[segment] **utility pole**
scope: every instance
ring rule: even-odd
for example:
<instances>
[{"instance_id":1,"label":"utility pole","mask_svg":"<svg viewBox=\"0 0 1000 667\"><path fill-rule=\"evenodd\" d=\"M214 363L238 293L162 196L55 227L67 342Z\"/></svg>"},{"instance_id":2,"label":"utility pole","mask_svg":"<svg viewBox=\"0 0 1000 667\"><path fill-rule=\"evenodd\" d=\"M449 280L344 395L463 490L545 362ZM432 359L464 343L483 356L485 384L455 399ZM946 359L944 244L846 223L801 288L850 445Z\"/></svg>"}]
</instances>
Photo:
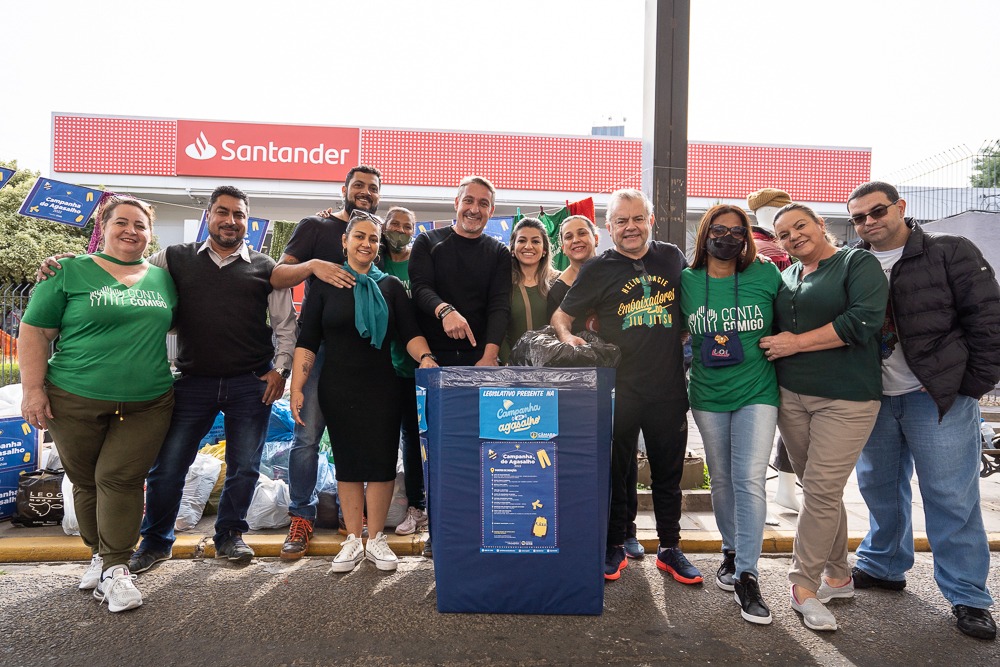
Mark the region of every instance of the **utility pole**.
<instances>
[{"instance_id":1,"label":"utility pole","mask_svg":"<svg viewBox=\"0 0 1000 667\"><path fill-rule=\"evenodd\" d=\"M656 226L653 231L655 239L672 243L686 251L687 143L687 121L689 64L690 0L646 0L642 154L642 190L652 199Z\"/></svg>"}]
</instances>

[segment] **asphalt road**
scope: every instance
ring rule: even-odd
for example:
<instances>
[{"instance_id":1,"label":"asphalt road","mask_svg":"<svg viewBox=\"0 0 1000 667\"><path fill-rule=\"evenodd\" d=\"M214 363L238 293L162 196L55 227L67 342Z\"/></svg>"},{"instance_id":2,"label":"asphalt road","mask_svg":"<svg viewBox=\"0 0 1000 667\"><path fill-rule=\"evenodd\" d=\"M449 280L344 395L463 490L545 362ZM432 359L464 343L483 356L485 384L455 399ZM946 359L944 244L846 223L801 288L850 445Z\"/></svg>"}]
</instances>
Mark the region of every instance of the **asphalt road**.
<instances>
[{"instance_id":1,"label":"asphalt road","mask_svg":"<svg viewBox=\"0 0 1000 667\"><path fill-rule=\"evenodd\" d=\"M830 665L953 665L957 667L1000 665L1000 643L975 640L958 633L948 606L933 583L930 554L920 554L903 593L862 591L853 599L830 603L842 627L835 633L816 633L805 628L788 605L787 557L761 559L762 589L775 617L772 626L754 626L742 620L731 593L723 593L713 583L718 557L698 555L691 558L707 575L704 586L682 586L657 571L651 559L629 565L618 582L606 585L604 615L597 617L438 614L432 565L419 557L404 557L397 572L383 575L366 562L350 575L328 574L329 559L305 559L293 565L266 558L238 568L215 560L180 560L164 563L137 579L146 603L137 610L113 614L75 586L86 565L80 563L0 565L0 665L7 667L50 665L66 666L177 665L184 667L366 665L618 665L707 664ZM990 585L1000 592L1000 554L993 554Z\"/></svg>"}]
</instances>

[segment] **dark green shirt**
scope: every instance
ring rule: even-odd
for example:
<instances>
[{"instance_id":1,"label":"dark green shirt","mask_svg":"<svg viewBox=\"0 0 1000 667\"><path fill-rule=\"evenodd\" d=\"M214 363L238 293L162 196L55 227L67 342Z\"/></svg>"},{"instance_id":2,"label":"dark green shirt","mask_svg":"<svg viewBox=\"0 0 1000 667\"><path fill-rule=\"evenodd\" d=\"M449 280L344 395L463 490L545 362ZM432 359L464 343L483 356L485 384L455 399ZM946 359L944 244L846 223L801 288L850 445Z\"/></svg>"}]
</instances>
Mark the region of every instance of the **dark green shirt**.
<instances>
[{"instance_id":1,"label":"dark green shirt","mask_svg":"<svg viewBox=\"0 0 1000 667\"><path fill-rule=\"evenodd\" d=\"M417 364L406 350L406 345L394 337L391 342L391 354L395 371L398 376L406 378L414 378ZM411 297L408 267L408 260L397 262L386 257L383 269L387 274L395 276L403 283L408 297Z\"/></svg>"},{"instance_id":2,"label":"dark green shirt","mask_svg":"<svg viewBox=\"0 0 1000 667\"><path fill-rule=\"evenodd\" d=\"M817 270L801 279L802 265L797 262L782 272L782 282L775 304L777 330L801 334L821 327L832 322L835 331L846 346L826 350L802 353L775 361L779 386L796 393L826 398L858 401L879 400L881 396L881 369L878 337L883 322L888 295L888 285L878 260L864 249L842 249L829 258L820 261Z\"/></svg>"}]
</instances>

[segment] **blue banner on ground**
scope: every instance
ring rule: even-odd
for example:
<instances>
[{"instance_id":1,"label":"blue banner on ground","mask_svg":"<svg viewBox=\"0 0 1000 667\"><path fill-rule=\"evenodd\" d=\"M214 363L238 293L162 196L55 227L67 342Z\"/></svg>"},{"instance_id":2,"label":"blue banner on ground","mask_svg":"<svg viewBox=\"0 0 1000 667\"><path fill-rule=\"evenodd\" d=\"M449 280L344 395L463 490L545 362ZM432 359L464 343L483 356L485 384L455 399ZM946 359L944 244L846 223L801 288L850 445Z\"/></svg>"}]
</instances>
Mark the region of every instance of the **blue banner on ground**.
<instances>
[{"instance_id":1,"label":"blue banner on ground","mask_svg":"<svg viewBox=\"0 0 1000 667\"><path fill-rule=\"evenodd\" d=\"M263 244L264 239L270 226L270 220L260 218L248 217L246 231L244 241L249 248L253 250L259 251ZM201 243L208 239L209 234L207 222L208 210L203 210L196 242Z\"/></svg>"},{"instance_id":2,"label":"blue banner on ground","mask_svg":"<svg viewBox=\"0 0 1000 667\"><path fill-rule=\"evenodd\" d=\"M9 182L15 171L11 169L0 167L0 188L2 188Z\"/></svg>"},{"instance_id":3,"label":"blue banner on ground","mask_svg":"<svg viewBox=\"0 0 1000 667\"><path fill-rule=\"evenodd\" d=\"M28 196L22 204L18 214L53 221L80 227L84 227L96 208L103 193L98 190L39 177Z\"/></svg>"},{"instance_id":4,"label":"blue banner on ground","mask_svg":"<svg viewBox=\"0 0 1000 667\"><path fill-rule=\"evenodd\" d=\"M550 554L559 553L558 532L557 463L556 444L550 441L533 443L481 442L482 536L481 553L517 553Z\"/></svg>"}]
</instances>

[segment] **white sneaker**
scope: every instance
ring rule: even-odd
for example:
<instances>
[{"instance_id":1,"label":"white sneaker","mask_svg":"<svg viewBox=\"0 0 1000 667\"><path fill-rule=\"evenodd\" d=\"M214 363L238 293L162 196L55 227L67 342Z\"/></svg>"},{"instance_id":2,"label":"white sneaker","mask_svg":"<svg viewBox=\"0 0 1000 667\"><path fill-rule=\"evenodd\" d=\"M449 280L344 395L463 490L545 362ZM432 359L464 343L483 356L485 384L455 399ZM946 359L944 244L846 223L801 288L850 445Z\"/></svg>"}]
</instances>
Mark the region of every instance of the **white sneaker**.
<instances>
[{"instance_id":1,"label":"white sneaker","mask_svg":"<svg viewBox=\"0 0 1000 667\"><path fill-rule=\"evenodd\" d=\"M78 588L81 590L88 590L95 589L99 584L103 570L103 560L101 556L96 554L92 556L90 564L82 576Z\"/></svg>"},{"instance_id":2,"label":"white sneaker","mask_svg":"<svg viewBox=\"0 0 1000 667\"><path fill-rule=\"evenodd\" d=\"M800 603L796 598L793 587L790 597L792 609L802 615L804 624L810 629L820 631L833 631L837 630L837 623L833 614L820 602L818 598L809 598Z\"/></svg>"},{"instance_id":3,"label":"white sneaker","mask_svg":"<svg viewBox=\"0 0 1000 667\"><path fill-rule=\"evenodd\" d=\"M837 598L853 598L855 594L855 587L852 577L846 584L838 587L834 587L830 585L823 579L819 588L816 592L816 597L821 603L826 604L832 599Z\"/></svg>"},{"instance_id":4,"label":"white sneaker","mask_svg":"<svg viewBox=\"0 0 1000 667\"><path fill-rule=\"evenodd\" d=\"M118 612L136 608L142 605L142 595L135 586L133 582L137 575L131 575L126 565L118 565L110 568L102 576L100 581L94 590L93 596L102 603L107 601L110 612Z\"/></svg>"},{"instance_id":5,"label":"white sneaker","mask_svg":"<svg viewBox=\"0 0 1000 667\"><path fill-rule=\"evenodd\" d=\"M397 569L398 559L387 543L387 539L383 532L378 532L375 537L369 539L365 551L365 557L374 563L377 569L384 571L393 571Z\"/></svg>"},{"instance_id":6,"label":"white sneaker","mask_svg":"<svg viewBox=\"0 0 1000 667\"><path fill-rule=\"evenodd\" d=\"M415 507L408 507L406 516L403 521L396 527L395 532L398 535L409 535L419 530L425 529L428 523L428 520L426 512Z\"/></svg>"},{"instance_id":7,"label":"white sneaker","mask_svg":"<svg viewBox=\"0 0 1000 667\"><path fill-rule=\"evenodd\" d=\"M365 550L361 539L357 537L353 533L348 535L342 544L340 551L333 560L330 570L331 572L344 573L351 572L365 558Z\"/></svg>"}]
</instances>

